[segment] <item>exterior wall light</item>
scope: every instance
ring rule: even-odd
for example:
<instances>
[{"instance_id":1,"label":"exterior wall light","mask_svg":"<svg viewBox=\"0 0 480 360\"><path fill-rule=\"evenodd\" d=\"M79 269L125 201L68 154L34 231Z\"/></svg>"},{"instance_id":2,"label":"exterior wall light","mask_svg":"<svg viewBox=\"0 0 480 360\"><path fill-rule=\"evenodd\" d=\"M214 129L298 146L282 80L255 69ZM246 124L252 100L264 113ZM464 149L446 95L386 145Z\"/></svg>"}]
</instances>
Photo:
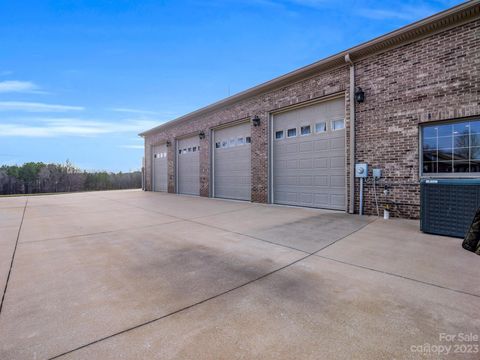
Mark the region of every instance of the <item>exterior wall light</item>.
<instances>
[{"instance_id":1,"label":"exterior wall light","mask_svg":"<svg viewBox=\"0 0 480 360\"><path fill-rule=\"evenodd\" d=\"M252 122L253 126L257 127L258 126L260 125L260 118L256 115L252 118Z\"/></svg>"},{"instance_id":2,"label":"exterior wall light","mask_svg":"<svg viewBox=\"0 0 480 360\"><path fill-rule=\"evenodd\" d=\"M205 132L203 131L202 130L199 134L199 139L201 139L201 140L205 139Z\"/></svg>"},{"instance_id":3,"label":"exterior wall light","mask_svg":"<svg viewBox=\"0 0 480 360\"><path fill-rule=\"evenodd\" d=\"M357 87L354 96L355 94L355 98L356 102L360 103L364 102L365 98L365 96L364 92L361 87Z\"/></svg>"},{"instance_id":4,"label":"exterior wall light","mask_svg":"<svg viewBox=\"0 0 480 360\"><path fill-rule=\"evenodd\" d=\"M166 146L169 147L171 146L171 142L167 140L166 142Z\"/></svg>"}]
</instances>

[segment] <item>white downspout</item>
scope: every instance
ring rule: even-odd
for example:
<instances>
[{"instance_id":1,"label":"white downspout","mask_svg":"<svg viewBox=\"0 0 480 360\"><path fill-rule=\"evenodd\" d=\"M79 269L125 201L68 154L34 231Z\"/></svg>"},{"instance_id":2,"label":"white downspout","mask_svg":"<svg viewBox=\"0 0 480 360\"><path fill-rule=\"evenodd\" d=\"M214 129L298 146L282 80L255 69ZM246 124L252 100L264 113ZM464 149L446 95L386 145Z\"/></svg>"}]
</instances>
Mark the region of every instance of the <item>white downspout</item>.
<instances>
[{"instance_id":1,"label":"white downspout","mask_svg":"<svg viewBox=\"0 0 480 360\"><path fill-rule=\"evenodd\" d=\"M354 192L355 192L355 128L355 69L354 64L350 57L350 53L345 55L345 61L350 67L350 87L349 91L350 117L350 127L349 125L350 132L349 143L350 153L349 151L350 160L349 188L349 207L348 212L353 214L355 210L354 202L355 198Z\"/></svg>"}]
</instances>

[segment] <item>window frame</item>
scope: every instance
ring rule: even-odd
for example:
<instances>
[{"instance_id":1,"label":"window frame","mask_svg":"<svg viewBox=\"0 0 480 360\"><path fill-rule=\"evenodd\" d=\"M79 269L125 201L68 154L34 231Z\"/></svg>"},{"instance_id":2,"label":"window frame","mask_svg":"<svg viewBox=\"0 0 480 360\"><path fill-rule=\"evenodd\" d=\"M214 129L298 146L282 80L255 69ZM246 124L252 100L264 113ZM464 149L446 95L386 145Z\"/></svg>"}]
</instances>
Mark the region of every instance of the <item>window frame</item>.
<instances>
[{"instance_id":1,"label":"window frame","mask_svg":"<svg viewBox=\"0 0 480 360\"><path fill-rule=\"evenodd\" d=\"M312 133L312 126L309 124L304 125L300 126L300 131L299 136L310 136ZM307 128L307 127L309 128L309 132L306 134L302 134L302 130L303 128Z\"/></svg>"},{"instance_id":2,"label":"window frame","mask_svg":"<svg viewBox=\"0 0 480 360\"><path fill-rule=\"evenodd\" d=\"M343 119L334 119L330 121L330 125L331 131L338 131L345 130L346 126L344 117ZM338 121L342 121L343 125L343 127L339 129L334 129L334 128L333 124Z\"/></svg>"},{"instance_id":3,"label":"window frame","mask_svg":"<svg viewBox=\"0 0 480 360\"><path fill-rule=\"evenodd\" d=\"M315 134L324 134L328 132L328 122L326 121L319 121L314 123L314 128ZM324 124L324 131L317 131L317 125L320 124Z\"/></svg>"},{"instance_id":4,"label":"window frame","mask_svg":"<svg viewBox=\"0 0 480 360\"><path fill-rule=\"evenodd\" d=\"M425 127L448 125L453 125L458 123L476 121L480 121L480 117L475 116L473 117L452 119L440 121L433 121L421 123L418 124L418 173L420 179L427 179L431 178L435 179L446 178L476 178L480 177L480 172L452 172L438 173L438 168L436 173L424 173L423 168L424 163L423 158L424 151L423 150L423 136ZM471 146L469 146L469 152L471 152ZM452 167L453 165L453 157L452 159ZM437 152L438 150L438 144L437 146ZM469 162L471 161L469 158ZM437 162L438 165L438 159Z\"/></svg>"},{"instance_id":5,"label":"window frame","mask_svg":"<svg viewBox=\"0 0 480 360\"><path fill-rule=\"evenodd\" d=\"M292 127L294 128L290 128L286 129L286 136L287 140L289 138L294 138L298 136L298 132L296 127ZM289 131L291 130L295 130L295 135L291 136L289 136Z\"/></svg>"}]
</instances>

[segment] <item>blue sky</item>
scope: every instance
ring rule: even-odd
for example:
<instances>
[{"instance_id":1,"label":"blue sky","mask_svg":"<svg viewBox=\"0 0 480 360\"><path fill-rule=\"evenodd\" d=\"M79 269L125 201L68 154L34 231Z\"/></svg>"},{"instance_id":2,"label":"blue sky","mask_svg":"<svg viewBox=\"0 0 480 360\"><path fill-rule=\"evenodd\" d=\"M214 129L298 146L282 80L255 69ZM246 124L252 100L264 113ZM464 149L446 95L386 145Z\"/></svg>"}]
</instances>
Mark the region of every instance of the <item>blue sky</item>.
<instances>
[{"instance_id":1,"label":"blue sky","mask_svg":"<svg viewBox=\"0 0 480 360\"><path fill-rule=\"evenodd\" d=\"M67 159L88 170L126 171L140 169L143 143L137 133L233 94L457 4L462 1L398 1L258 0L165 1L159 0L70 0L28 0L16 1L0 0L0 164L21 164L28 161L63 162Z\"/></svg>"}]
</instances>

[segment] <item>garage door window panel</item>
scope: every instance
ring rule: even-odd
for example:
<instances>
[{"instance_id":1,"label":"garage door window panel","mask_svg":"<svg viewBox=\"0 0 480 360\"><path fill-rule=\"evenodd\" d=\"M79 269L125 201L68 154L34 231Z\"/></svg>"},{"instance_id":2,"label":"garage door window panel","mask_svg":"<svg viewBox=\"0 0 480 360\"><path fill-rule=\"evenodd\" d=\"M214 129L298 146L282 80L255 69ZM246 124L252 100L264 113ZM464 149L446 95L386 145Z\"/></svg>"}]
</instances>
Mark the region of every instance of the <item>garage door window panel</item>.
<instances>
[{"instance_id":1,"label":"garage door window panel","mask_svg":"<svg viewBox=\"0 0 480 360\"><path fill-rule=\"evenodd\" d=\"M287 130L287 137L289 138L296 137L297 133L297 129L295 128L291 128Z\"/></svg>"},{"instance_id":2,"label":"garage door window panel","mask_svg":"<svg viewBox=\"0 0 480 360\"><path fill-rule=\"evenodd\" d=\"M275 134L275 139L278 140L282 140L284 137L284 131L282 130L278 130L280 131L276 131Z\"/></svg>"},{"instance_id":3,"label":"garage door window panel","mask_svg":"<svg viewBox=\"0 0 480 360\"><path fill-rule=\"evenodd\" d=\"M343 130L345 127L344 119L338 119L340 120L335 120L331 122L331 127L333 132L334 131Z\"/></svg>"},{"instance_id":4,"label":"garage door window panel","mask_svg":"<svg viewBox=\"0 0 480 360\"><path fill-rule=\"evenodd\" d=\"M325 133L327 130L326 122L319 122L315 124L315 132L318 133Z\"/></svg>"},{"instance_id":5,"label":"garage door window panel","mask_svg":"<svg viewBox=\"0 0 480 360\"><path fill-rule=\"evenodd\" d=\"M301 136L306 136L311 134L311 126L309 125L304 125L306 126L301 126L301 128L300 132Z\"/></svg>"}]
</instances>

